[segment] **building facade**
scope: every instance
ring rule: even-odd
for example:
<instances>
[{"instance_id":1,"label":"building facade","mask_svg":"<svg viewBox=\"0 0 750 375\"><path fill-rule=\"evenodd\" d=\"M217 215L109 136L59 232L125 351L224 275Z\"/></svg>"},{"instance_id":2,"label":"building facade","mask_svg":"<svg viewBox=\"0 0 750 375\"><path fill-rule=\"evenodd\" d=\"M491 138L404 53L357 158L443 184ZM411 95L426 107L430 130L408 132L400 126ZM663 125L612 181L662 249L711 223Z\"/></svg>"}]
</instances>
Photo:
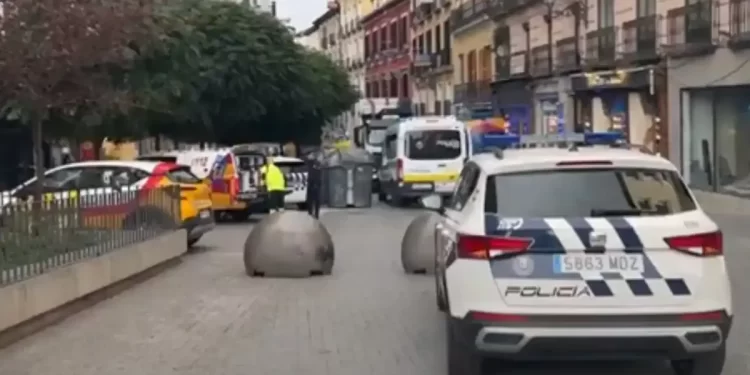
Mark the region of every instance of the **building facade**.
<instances>
[{"instance_id":1,"label":"building facade","mask_svg":"<svg viewBox=\"0 0 750 375\"><path fill-rule=\"evenodd\" d=\"M668 127L673 135L670 140L671 159L680 167L689 184L698 189L746 198L750 197L750 147L745 147L750 141L750 60L750 0L726 2L697 1L686 5L682 2L670 1L671 7L665 10L665 26L669 73L668 77L669 97L669 116ZM684 20L695 20L688 29Z\"/></svg>"},{"instance_id":2,"label":"building facade","mask_svg":"<svg viewBox=\"0 0 750 375\"><path fill-rule=\"evenodd\" d=\"M454 66L453 73L454 97L454 111L460 118L471 117L485 117L492 114L492 100L490 84L494 75L494 55L492 47L492 37L494 28L491 5L499 2L487 0L461 0L455 5L450 18L450 23L452 30L451 59Z\"/></svg>"},{"instance_id":3,"label":"building facade","mask_svg":"<svg viewBox=\"0 0 750 375\"><path fill-rule=\"evenodd\" d=\"M361 93L365 92L364 32L362 27L361 18L361 2L357 0L341 0L339 4L340 8L341 28L342 31L341 40L344 51L343 62L346 69L349 75L351 84ZM359 123L362 114L369 113L369 107L365 98L363 96L351 110L342 115L342 122L348 134L353 134L353 130Z\"/></svg>"},{"instance_id":4,"label":"building facade","mask_svg":"<svg viewBox=\"0 0 750 375\"><path fill-rule=\"evenodd\" d=\"M365 81L365 97L371 113L375 113L385 108L396 108L400 101L410 97L411 85L410 69L411 65L410 13L410 0L391 0L382 2L380 6L375 8L368 14L362 16L362 23L364 31Z\"/></svg>"},{"instance_id":5,"label":"building facade","mask_svg":"<svg viewBox=\"0 0 750 375\"><path fill-rule=\"evenodd\" d=\"M424 114L447 115L452 113L453 101L453 82L452 43L450 14L452 2L448 0L412 0L412 36L411 40L413 85L411 100L414 106L414 113L420 115Z\"/></svg>"}]
</instances>

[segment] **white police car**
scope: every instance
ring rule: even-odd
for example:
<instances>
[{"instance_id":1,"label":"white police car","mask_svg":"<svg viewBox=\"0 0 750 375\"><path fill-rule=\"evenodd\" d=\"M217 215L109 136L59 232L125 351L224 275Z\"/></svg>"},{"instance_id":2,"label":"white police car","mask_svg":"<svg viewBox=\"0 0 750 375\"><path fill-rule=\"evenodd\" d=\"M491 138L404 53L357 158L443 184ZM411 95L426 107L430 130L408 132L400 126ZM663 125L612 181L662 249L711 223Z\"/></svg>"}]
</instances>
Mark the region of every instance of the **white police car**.
<instances>
[{"instance_id":1,"label":"white police car","mask_svg":"<svg viewBox=\"0 0 750 375\"><path fill-rule=\"evenodd\" d=\"M452 201L440 209L444 219L436 228L436 279L438 307L447 313L449 374L454 375L480 374L485 359L615 359L664 358L670 360L677 375L719 375L723 369L726 341L732 323L732 301L720 229L703 211L673 165L664 158L623 147L612 133L594 133L567 138L593 147L541 147L540 140L501 135L484 143L505 146L515 142L516 148L477 155L464 166Z\"/></svg>"}]
</instances>

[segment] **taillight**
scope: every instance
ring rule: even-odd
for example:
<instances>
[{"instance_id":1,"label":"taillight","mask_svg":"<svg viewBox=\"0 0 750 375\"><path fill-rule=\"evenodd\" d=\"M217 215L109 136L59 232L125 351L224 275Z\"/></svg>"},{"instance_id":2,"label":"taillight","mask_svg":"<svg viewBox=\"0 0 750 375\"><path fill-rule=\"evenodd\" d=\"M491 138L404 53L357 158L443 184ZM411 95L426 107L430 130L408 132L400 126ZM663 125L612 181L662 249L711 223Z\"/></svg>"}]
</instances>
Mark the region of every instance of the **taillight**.
<instances>
[{"instance_id":1,"label":"taillight","mask_svg":"<svg viewBox=\"0 0 750 375\"><path fill-rule=\"evenodd\" d=\"M403 167L403 160L401 159L397 159L396 170L397 168L397 179L402 180L403 180L404 176Z\"/></svg>"},{"instance_id":2,"label":"taillight","mask_svg":"<svg viewBox=\"0 0 750 375\"><path fill-rule=\"evenodd\" d=\"M457 245L457 254L459 258L470 259L490 259L496 257L508 256L513 255L527 251L534 241L530 238L508 237L498 237L467 235L459 235Z\"/></svg>"},{"instance_id":3,"label":"taillight","mask_svg":"<svg viewBox=\"0 0 750 375\"><path fill-rule=\"evenodd\" d=\"M556 166L562 167L581 166L593 166L610 165L614 164L610 161L598 160L593 160L589 161L583 160L585 161L566 161L557 163Z\"/></svg>"},{"instance_id":4,"label":"taillight","mask_svg":"<svg viewBox=\"0 0 750 375\"><path fill-rule=\"evenodd\" d=\"M664 239L670 248L676 250L695 255L704 256L717 256L723 254L723 236L721 231L716 231L716 232L696 234L683 236L669 237Z\"/></svg>"},{"instance_id":5,"label":"taillight","mask_svg":"<svg viewBox=\"0 0 750 375\"><path fill-rule=\"evenodd\" d=\"M239 190L239 183L238 178L234 177L230 180L229 190L230 198L230 199L234 200Z\"/></svg>"},{"instance_id":6,"label":"taillight","mask_svg":"<svg viewBox=\"0 0 750 375\"><path fill-rule=\"evenodd\" d=\"M467 315L471 320L489 322L523 322L529 319L525 316L521 315L509 314L503 314L483 312L476 311L472 311Z\"/></svg>"},{"instance_id":7,"label":"taillight","mask_svg":"<svg viewBox=\"0 0 750 375\"><path fill-rule=\"evenodd\" d=\"M724 316L724 311L707 311L709 312L691 313L679 315L679 319L682 321L693 321L691 322L700 321L719 321L723 320Z\"/></svg>"}]
</instances>

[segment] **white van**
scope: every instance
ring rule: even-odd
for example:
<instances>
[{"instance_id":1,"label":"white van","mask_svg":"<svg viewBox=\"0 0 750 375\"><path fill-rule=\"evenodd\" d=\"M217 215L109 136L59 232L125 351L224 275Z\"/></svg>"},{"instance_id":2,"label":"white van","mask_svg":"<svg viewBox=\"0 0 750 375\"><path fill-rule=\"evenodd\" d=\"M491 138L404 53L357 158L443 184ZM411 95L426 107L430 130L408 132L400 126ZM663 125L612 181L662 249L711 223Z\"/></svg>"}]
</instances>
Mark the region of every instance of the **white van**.
<instances>
[{"instance_id":1,"label":"white van","mask_svg":"<svg viewBox=\"0 0 750 375\"><path fill-rule=\"evenodd\" d=\"M379 197L381 201L389 201L393 204L399 206L410 203L420 197L436 193L445 196L451 195L464 164L472 154L470 137L466 125L452 116L446 117L418 117L406 119L387 128L383 148L383 156L380 171L381 190Z\"/></svg>"}]
</instances>

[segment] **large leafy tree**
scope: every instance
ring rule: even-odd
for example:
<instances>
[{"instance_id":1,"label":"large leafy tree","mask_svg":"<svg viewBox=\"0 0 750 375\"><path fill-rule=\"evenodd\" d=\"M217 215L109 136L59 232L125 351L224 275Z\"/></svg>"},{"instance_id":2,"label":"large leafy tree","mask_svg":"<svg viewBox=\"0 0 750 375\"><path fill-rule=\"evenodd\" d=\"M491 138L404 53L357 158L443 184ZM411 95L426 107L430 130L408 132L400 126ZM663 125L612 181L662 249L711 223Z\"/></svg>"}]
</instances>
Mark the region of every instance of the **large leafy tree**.
<instances>
[{"instance_id":1,"label":"large leafy tree","mask_svg":"<svg viewBox=\"0 0 750 375\"><path fill-rule=\"evenodd\" d=\"M33 129L36 177L41 178L44 172L42 145L44 131L62 130L42 126L54 122L67 132L74 131L75 126L66 121L52 121L73 118L91 120L84 112L91 114L101 110L125 109L130 101L126 91L118 90L111 74L126 69L137 51L132 48L151 35L150 8L145 0L3 0L0 15L0 100L4 116L20 121Z\"/></svg>"},{"instance_id":2,"label":"large leafy tree","mask_svg":"<svg viewBox=\"0 0 750 375\"><path fill-rule=\"evenodd\" d=\"M309 51L294 43L293 36L288 28L272 17L231 2L211 2L187 0L170 5L156 18L160 28L165 30L164 37L148 46L128 81L143 105L131 114L147 124L152 133L186 141L214 141L227 144L258 141L297 141L315 136L325 121L347 109L355 102L357 93L350 86L345 72L323 55Z\"/></svg>"}]
</instances>

